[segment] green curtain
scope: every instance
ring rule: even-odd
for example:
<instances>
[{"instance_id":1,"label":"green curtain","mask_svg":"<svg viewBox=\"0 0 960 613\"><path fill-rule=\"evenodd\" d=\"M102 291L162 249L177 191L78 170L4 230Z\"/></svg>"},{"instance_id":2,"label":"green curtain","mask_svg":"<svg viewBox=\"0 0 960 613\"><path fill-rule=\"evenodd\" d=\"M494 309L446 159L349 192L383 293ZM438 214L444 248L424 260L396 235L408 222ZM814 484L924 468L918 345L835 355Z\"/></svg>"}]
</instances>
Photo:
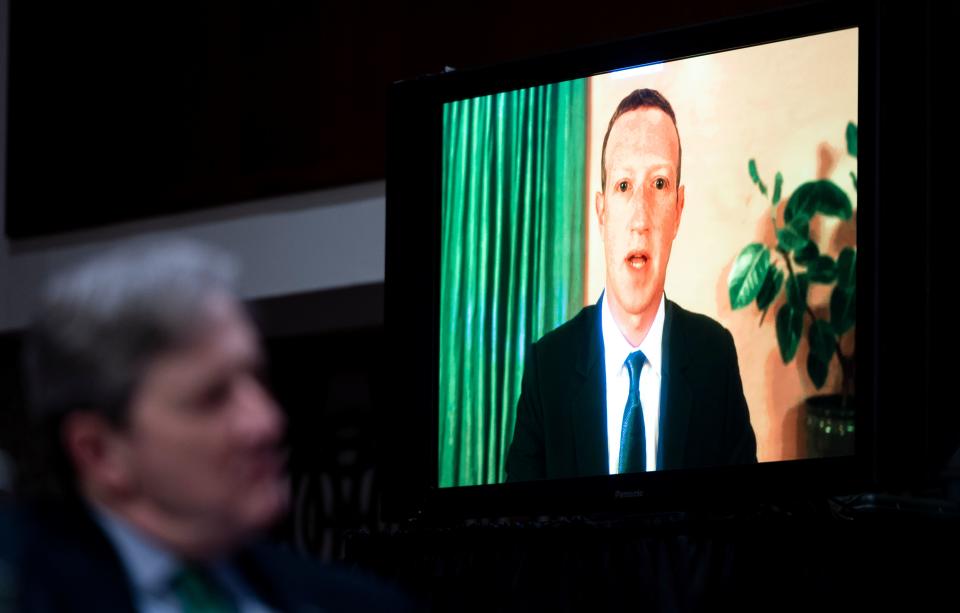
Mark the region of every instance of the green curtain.
<instances>
[{"instance_id":1,"label":"green curtain","mask_svg":"<svg viewBox=\"0 0 960 613\"><path fill-rule=\"evenodd\" d=\"M578 80L448 103L444 108L439 397L439 483L441 487L498 483L504 480L504 461L511 442L525 354L529 345L577 313L583 304L585 230L586 82Z\"/></svg>"}]
</instances>

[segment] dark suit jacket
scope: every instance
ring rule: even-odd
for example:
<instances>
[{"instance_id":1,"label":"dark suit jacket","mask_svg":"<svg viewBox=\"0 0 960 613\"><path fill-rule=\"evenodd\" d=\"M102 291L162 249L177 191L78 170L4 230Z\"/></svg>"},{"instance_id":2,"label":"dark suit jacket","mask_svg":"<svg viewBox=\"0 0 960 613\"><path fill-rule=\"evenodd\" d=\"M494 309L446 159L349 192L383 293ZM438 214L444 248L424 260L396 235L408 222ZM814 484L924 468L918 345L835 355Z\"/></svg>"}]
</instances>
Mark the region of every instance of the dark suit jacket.
<instances>
[{"instance_id":1,"label":"dark suit jacket","mask_svg":"<svg viewBox=\"0 0 960 613\"><path fill-rule=\"evenodd\" d=\"M16 571L20 613L75 612L101 611L115 613L135 613L134 595L122 563L109 540L82 504L75 503L56 510L46 509L20 513L20 549ZM387 611L413 611L409 599L362 574L326 566L265 543L260 543L242 550L233 560L236 569L260 600L277 611L292 612Z\"/></svg>"},{"instance_id":2,"label":"dark suit jacket","mask_svg":"<svg viewBox=\"0 0 960 613\"><path fill-rule=\"evenodd\" d=\"M527 352L513 440L506 460L507 481L580 477L609 474L604 356L600 303L583 308L578 315L538 340ZM658 459L658 469L713 467L756 462L756 442L743 392L732 335L713 319L686 311L668 299L665 308Z\"/></svg>"}]
</instances>

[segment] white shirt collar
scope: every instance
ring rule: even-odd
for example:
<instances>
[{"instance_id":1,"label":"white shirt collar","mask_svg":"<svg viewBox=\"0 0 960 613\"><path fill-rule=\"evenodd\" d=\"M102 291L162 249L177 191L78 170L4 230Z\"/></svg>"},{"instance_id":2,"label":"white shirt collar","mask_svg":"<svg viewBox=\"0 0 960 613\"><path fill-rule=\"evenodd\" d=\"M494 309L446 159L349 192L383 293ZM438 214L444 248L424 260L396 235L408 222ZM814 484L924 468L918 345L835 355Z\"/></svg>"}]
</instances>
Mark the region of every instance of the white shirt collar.
<instances>
[{"instance_id":1,"label":"white shirt collar","mask_svg":"<svg viewBox=\"0 0 960 613\"><path fill-rule=\"evenodd\" d=\"M638 349L642 351L647 361L646 366L660 377L662 373L662 354L665 313L665 295L661 294L656 315L652 325L646 336L638 347L632 346L620 329L613 316L606 290L602 295L601 315L601 323L604 345L605 367L608 374L616 374L623 368L628 355Z\"/></svg>"}]
</instances>

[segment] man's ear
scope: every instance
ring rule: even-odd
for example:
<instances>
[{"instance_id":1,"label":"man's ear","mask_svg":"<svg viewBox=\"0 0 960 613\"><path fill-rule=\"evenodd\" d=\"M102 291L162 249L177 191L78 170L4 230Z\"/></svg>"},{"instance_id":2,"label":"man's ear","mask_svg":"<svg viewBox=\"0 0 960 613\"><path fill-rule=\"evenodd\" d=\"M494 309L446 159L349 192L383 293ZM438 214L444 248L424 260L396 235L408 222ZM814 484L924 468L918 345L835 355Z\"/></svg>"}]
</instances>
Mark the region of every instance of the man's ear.
<instances>
[{"instance_id":1,"label":"man's ear","mask_svg":"<svg viewBox=\"0 0 960 613\"><path fill-rule=\"evenodd\" d=\"M678 189L677 198L677 212L675 228L674 233L674 239L679 231L680 222L682 214L684 208L685 190L685 186L681 185Z\"/></svg>"},{"instance_id":2,"label":"man's ear","mask_svg":"<svg viewBox=\"0 0 960 613\"><path fill-rule=\"evenodd\" d=\"M126 436L122 430L107 421L103 416L91 411L77 411L66 416L61 427L61 437L64 448L77 474L78 481L82 487L90 487L103 492L120 493L128 490L132 482L126 447Z\"/></svg>"},{"instance_id":3,"label":"man's ear","mask_svg":"<svg viewBox=\"0 0 960 613\"><path fill-rule=\"evenodd\" d=\"M605 223L605 203L604 196L603 192L599 191L595 193L595 207L597 218L601 229L601 231Z\"/></svg>"}]
</instances>

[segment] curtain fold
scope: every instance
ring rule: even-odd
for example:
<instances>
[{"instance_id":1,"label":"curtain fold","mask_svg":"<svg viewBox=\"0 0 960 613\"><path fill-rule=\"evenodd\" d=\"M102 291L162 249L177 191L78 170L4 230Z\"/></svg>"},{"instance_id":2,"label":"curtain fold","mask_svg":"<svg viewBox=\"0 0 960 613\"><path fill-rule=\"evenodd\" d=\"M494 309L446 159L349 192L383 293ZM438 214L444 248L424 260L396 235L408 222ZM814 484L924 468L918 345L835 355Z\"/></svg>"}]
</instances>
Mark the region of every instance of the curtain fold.
<instances>
[{"instance_id":1,"label":"curtain fold","mask_svg":"<svg viewBox=\"0 0 960 613\"><path fill-rule=\"evenodd\" d=\"M504 480L504 461L512 436L525 352L530 344L577 313L583 304L585 230L586 80L576 80L449 103L444 106L439 391L439 483L441 487L498 483Z\"/></svg>"}]
</instances>

